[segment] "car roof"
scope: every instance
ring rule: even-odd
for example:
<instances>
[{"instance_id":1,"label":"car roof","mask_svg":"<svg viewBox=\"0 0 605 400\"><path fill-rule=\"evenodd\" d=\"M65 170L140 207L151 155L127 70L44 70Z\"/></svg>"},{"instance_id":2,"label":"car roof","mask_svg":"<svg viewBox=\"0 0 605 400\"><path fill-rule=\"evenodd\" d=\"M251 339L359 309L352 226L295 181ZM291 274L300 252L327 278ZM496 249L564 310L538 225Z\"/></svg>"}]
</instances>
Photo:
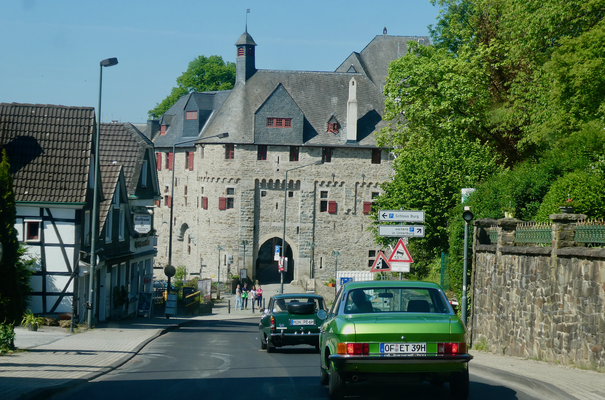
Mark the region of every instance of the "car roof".
<instances>
[{"instance_id":1,"label":"car roof","mask_svg":"<svg viewBox=\"0 0 605 400\"><path fill-rule=\"evenodd\" d=\"M413 281L354 281L346 283L345 288L347 290L355 289L360 288L364 289L371 288L430 288L441 289L439 285L435 283L431 282Z\"/></svg>"}]
</instances>

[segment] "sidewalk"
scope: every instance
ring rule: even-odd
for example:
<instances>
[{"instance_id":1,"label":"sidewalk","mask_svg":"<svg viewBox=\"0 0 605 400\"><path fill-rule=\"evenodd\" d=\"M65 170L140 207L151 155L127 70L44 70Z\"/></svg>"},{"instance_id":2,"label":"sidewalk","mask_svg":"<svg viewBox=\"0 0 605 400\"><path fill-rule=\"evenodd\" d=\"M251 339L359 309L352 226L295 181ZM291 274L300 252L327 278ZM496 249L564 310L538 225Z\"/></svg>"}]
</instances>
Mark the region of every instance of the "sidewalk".
<instances>
[{"instance_id":1,"label":"sidewalk","mask_svg":"<svg viewBox=\"0 0 605 400\"><path fill-rule=\"evenodd\" d=\"M148 343L166 331L197 320L256 319L260 317L258 310L234 310L234 295L222 295L222 301L213 308L213 314L192 316L183 314L181 309L177 318L165 319L158 308L152 318L133 318L100 324L93 330L72 334L63 328L45 326L40 332L29 332L20 327L16 328L16 346L24 351L0 357L0 400L27 399L45 399L58 392L95 378L121 366L133 357ZM560 366L536 361L481 352L471 351L474 357L470 364L471 374L488 378L533 395L537 398L554 399L605 400L605 374ZM263 285L266 302L274 293L273 285ZM284 293L296 291L285 284ZM227 300L231 300L231 312L229 313Z\"/></svg>"}]
</instances>

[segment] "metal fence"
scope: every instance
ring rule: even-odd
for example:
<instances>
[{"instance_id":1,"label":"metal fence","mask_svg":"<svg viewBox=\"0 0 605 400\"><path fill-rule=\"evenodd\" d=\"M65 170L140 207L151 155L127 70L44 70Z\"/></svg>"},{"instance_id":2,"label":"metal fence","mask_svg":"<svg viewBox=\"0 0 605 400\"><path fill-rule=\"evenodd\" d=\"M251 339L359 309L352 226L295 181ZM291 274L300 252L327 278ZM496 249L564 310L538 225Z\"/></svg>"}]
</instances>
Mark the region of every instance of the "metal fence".
<instances>
[{"instance_id":1,"label":"metal fence","mask_svg":"<svg viewBox=\"0 0 605 400\"><path fill-rule=\"evenodd\" d=\"M588 244L592 244L601 245L605 244L605 221L601 220L587 220L579 221L575 229L575 235L574 239L576 242L580 242Z\"/></svg>"},{"instance_id":2,"label":"metal fence","mask_svg":"<svg viewBox=\"0 0 605 400\"><path fill-rule=\"evenodd\" d=\"M517 224L515 236L515 243L544 244L552 244L552 225L549 223L542 223L525 222Z\"/></svg>"}]
</instances>

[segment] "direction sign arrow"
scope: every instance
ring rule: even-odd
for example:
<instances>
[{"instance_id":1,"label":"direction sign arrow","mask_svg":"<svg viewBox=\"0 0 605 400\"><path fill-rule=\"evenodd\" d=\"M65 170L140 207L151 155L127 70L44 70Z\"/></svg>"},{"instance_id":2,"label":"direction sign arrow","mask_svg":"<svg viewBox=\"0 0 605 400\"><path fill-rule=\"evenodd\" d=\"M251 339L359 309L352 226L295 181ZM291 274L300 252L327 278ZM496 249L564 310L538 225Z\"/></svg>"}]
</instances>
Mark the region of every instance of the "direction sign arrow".
<instances>
[{"instance_id":1,"label":"direction sign arrow","mask_svg":"<svg viewBox=\"0 0 605 400\"><path fill-rule=\"evenodd\" d=\"M414 222L423 223L425 220L424 211L418 210L380 210L378 213L380 222Z\"/></svg>"},{"instance_id":2,"label":"direction sign arrow","mask_svg":"<svg viewBox=\"0 0 605 400\"><path fill-rule=\"evenodd\" d=\"M379 225L379 229L378 232L380 236L395 237L425 237L425 232L424 225Z\"/></svg>"}]
</instances>

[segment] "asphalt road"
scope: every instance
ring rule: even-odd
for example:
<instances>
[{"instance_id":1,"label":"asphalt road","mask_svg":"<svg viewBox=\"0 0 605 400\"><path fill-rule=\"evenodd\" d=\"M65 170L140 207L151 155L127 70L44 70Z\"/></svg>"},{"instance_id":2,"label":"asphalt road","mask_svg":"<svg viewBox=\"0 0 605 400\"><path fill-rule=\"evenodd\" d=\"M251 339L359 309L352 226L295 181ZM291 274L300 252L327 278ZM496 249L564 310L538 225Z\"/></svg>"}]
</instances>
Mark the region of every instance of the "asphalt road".
<instances>
[{"instance_id":1,"label":"asphalt road","mask_svg":"<svg viewBox=\"0 0 605 400\"><path fill-rule=\"evenodd\" d=\"M198 321L162 335L142 349L137 356L119 368L93 381L84 383L68 392L55 396L54 400L98 400L189 399L270 399L328 399L327 387L320 385L318 355L311 346L285 347L271 354L260 350L257 319L231 321ZM450 399L448 384L441 387L434 387L428 384L416 385L377 385L359 384L349 386L348 396L352 399L368 400L401 398ZM471 399L510 400L516 399L525 400L536 398L506 387L494 380L479 375L480 370L474 371L471 364Z\"/></svg>"}]
</instances>

